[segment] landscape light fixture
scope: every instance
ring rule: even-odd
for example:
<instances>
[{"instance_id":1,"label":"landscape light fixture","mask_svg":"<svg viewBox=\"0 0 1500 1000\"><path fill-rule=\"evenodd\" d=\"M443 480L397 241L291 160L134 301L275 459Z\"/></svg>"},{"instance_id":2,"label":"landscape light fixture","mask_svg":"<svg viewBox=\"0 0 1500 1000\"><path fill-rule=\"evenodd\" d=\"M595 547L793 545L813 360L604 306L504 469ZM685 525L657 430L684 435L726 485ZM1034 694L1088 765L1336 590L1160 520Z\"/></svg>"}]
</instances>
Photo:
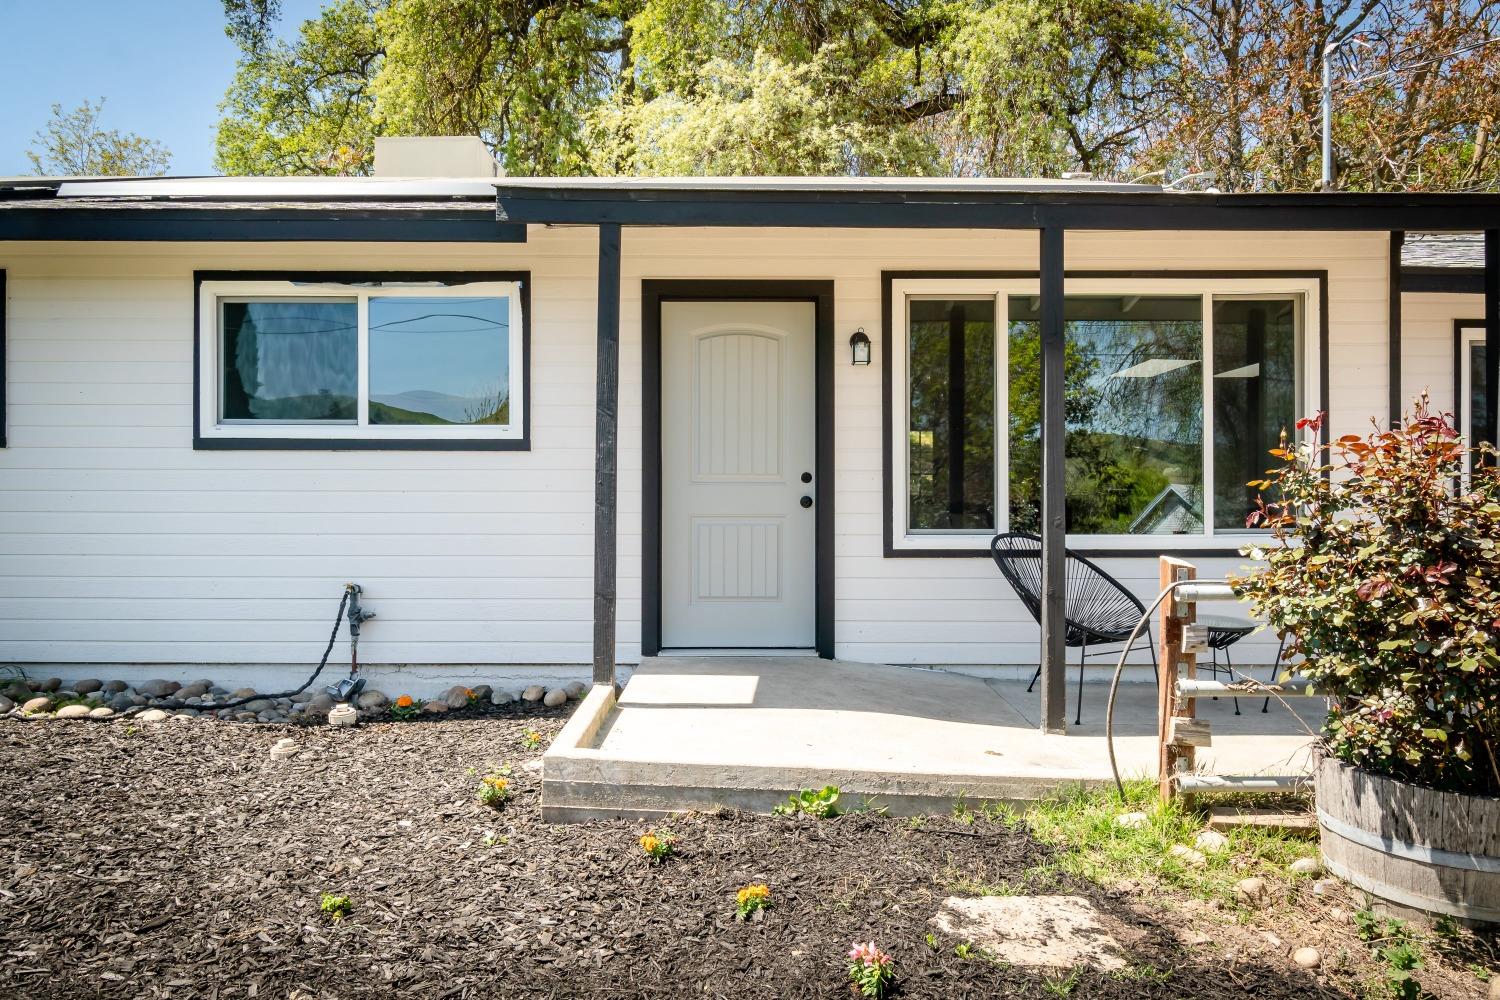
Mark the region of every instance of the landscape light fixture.
<instances>
[{"instance_id":1,"label":"landscape light fixture","mask_svg":"<svg viewBox=\"0 0 1500 1000\"><path fill-rule=\"evenodd\" d=\"M871 341L861 327L850 337L850 343L852 354L852 364L858 366L868 366L871 362Z\"/></svg>"}]
</instances>

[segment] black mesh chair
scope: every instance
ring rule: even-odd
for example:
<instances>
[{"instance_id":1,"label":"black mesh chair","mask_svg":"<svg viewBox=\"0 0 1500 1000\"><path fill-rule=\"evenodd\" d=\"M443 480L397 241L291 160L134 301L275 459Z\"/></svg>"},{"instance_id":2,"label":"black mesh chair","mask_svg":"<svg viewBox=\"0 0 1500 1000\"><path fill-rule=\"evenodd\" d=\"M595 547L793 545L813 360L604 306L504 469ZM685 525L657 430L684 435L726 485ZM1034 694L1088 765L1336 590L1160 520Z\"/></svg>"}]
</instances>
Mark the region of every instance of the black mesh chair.
<instances>
[{"instance_id":1,"label":"black mesh chair","mask_svg":"<svg viewBox=\"0 0 1500 1000\"><path fill-rule=\"evenodd\" d=\"M1080 649L1078 703L1075 724L1081 724L1084 667L1089 647L1125 642L1145 612L1144 604L1092 561L1066 550L1065 646ZM991 542L991 554L1000 571L1032 616L1040 625L1042 610L1041 563L1041 539L1024 531L997 535ZM1145 629L1142 635L1150 651L1154 673L1158 667L1150 629ZM1031 691L1041 673L1040 665L1026 690ZM1093 655L1113 655L1107 652Z\"/></svg>"}]
</instances>

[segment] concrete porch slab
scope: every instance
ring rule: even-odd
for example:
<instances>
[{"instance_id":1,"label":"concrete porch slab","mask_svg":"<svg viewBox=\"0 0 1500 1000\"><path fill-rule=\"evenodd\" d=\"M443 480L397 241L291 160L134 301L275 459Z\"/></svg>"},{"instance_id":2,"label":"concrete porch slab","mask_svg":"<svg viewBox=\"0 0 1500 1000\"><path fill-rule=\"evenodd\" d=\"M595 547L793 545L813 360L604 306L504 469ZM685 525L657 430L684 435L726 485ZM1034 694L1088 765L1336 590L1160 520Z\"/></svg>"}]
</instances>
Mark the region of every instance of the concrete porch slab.
<instances>
[{"instance_id":1,"label":"concrete porch slab","mask_svg":"<svg viewBox=\"0 0 1500 1000\"><path fill-rule=\"evenodd\" d=\"M869 797L898 814L947 810L957 797L1018 801L1042 797L1069 783L1104 784L1111 780L1103 734L1106 683L1085 684L1084 723L1065 736L1043 736L1037 728L1038 697L1019 682L991 681L944 671L797 657L676 657L644 660L616 701L606 687L594 690L544 757L542 814L553 821L619 815L644 816L724 805L766 812L796 789L838 785L850 799ZM1260 714L1260 701L1241 700L1243 715L1235 717L1231 702L1201 701L1199 715L1213 722L1215 744L1198 756L1206 770L1255 774L1307 770L1309 746L1321 715L1321 702L1301 699L1297 715L1273 701L1269 714ZM1154 774L1156 693L1152 683L1123 684L1116 710L1116 751L1125 775ZM1070 717L1076 694L1076 686L1069 690Z\"/></svg>"}]
</instances>

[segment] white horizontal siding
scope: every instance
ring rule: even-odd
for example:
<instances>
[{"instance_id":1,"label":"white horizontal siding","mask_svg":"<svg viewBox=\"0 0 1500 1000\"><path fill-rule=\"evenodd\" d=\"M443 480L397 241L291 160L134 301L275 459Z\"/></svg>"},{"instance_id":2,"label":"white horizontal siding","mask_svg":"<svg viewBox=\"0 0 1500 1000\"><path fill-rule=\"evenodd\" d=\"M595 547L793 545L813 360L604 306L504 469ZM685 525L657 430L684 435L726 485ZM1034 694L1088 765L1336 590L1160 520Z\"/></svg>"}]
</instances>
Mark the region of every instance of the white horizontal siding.
<instances>
[{"instance_id":1,"label":"white horizontal siding","mask_svg":"<svg viewBox=\"0 0 1500 1000\"><path fill-rule=\"evenodd\" d=\"M361 660L383 664L582 663L591 659L595 236L589 229L532 228L525 246L0 244L0 266L8 270L8 448L0 453L0 659L14 662L295 664L316 658L343 581L359 580L377 617L361 638ZM488 269L532 272L531 452L196 452L191 449L193 270ZM860 326L877 342L873 365L835 367L837 654L872 661L979 665L1035 662L1037 628L987 560L882 558L881 270L1034 269L1038 242L1031 233L626 230L622 289L620 508L620 656L627 663L638 657L640 628L641 280L649 278L777 278L833 280L836 288L836 342ZM1069 269L1328 269L1334 432L1359 431L1385 397L1386 247L1382 234L1068 234ZM1155 591L1156 565L1150 557L1103 560L1144 599ZM1206 559L1204 576L1220 575L1239 560ZM1264 640L1242 644L1251 659L1268 656Z\"/></svg>"},{"instance_id":2,"label":"white horizontal siding","mask_svg":"<svg viewBox=\"0 0 1500 1000\"><path fill-rule=\"evenodd\" d=\"M1402 296L1402 385L1403 405L1409 407L1416 396L1425 390L1429 393L1434 409L1444 412L1454 412L1454 324L1456 320L1483 320L1483 296L1434 293L1407 293Z\"/></svg>"}]
</instances>

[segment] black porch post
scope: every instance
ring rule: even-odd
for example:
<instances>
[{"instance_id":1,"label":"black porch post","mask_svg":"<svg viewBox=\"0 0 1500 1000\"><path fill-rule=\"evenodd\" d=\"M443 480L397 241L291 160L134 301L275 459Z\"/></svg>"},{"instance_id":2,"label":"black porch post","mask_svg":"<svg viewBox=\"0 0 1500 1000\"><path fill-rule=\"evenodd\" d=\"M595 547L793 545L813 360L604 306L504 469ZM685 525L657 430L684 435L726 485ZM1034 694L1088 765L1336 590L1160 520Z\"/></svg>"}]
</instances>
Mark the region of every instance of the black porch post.
<instances>
[{"instance_id":1,"label":"black porch post","mask_svg":"<svg viewBox=\"0 0 1500 1000\"><path fill-rule=\"evenodd\" d=\"M1401 384L1402 362L1402 251L1405 240L1405 231L1391 231L1390 236L1388 294L1388 367L1389 389L1389 421L1393 429L1401 424L1404 402Z\"/></svg>"},{"instance_id":2,"label":"black porch post","mask_svg":"<svg viewBox=\"0 0 1500 1000\"><path fill-rule=\"evenodd\" d=\"M1042 394L1041 423L1041 570L1043 606L1041 620L1041 729L1048 734L1066 732L1065 628L1065 424L1064 229L1048 225L1040 230L1040 303Z\"/></svg>"},{"instance_id":3,"label":"black porch post","mask_svg":"<svg viewBox=\"0 0 1500 1000\"><path fill-rule=\"evenodd\" d=\"M594 584L593 683L615 685L616 654L617 458L621 235L618 224L599 225L597 321L596 420L594 563Z\"/></svg>"},{"instance_id":4,"label":"black porch post","mask_svg":"<svg viewBox=\"0 0 1500 1000\"><path fill-rule=\"evenodd\" d=\"M1484 232L1485 358L1486 395L1485 400L1487 437L1490 444L1496 445L1500 436L1500 230L1492 230Z\"/></svg>"}]
</instances>

